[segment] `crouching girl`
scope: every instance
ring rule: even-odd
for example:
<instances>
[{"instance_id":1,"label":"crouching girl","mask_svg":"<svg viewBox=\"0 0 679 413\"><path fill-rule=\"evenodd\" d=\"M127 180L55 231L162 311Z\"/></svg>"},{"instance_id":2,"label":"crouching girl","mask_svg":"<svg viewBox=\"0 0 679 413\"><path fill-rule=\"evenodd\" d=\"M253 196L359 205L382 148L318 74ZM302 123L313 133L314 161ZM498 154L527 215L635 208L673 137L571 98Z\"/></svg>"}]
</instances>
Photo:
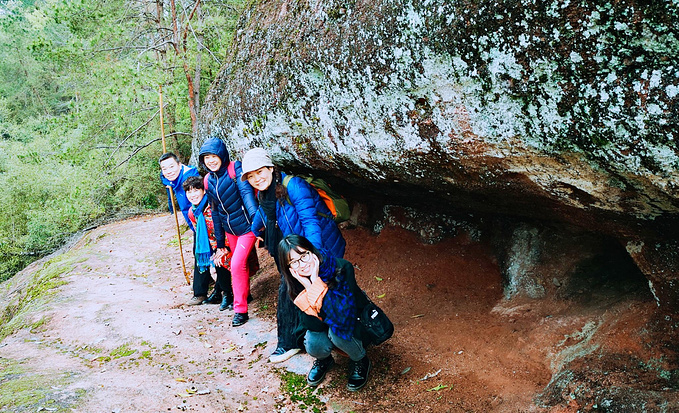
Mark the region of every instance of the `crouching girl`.
<instances>
[{"instance_id":1,"label":"crouching girl","mask_svg":"<svg viewBox=\"0 0 679 413\"><path fill-rule=\"evenodd\" d=\"M298 235L288 235L280 243L278 247L279 260L290 297L299 308L305 313L302 317L302 326L306 329L304 344L307 352L316 359L307 377L308 385L315 386L321 383L327 372L334 363L331 352L335 347L350 358L347 389L351 391L358 390L367 384L371 363L366 354L365 345L370 341L362 326L356 319L360 311L368 303L366 298L356 283L353 265L344 259L332 257L324 250L318 251L308 239Z\"/></svg>"}]
</instances>

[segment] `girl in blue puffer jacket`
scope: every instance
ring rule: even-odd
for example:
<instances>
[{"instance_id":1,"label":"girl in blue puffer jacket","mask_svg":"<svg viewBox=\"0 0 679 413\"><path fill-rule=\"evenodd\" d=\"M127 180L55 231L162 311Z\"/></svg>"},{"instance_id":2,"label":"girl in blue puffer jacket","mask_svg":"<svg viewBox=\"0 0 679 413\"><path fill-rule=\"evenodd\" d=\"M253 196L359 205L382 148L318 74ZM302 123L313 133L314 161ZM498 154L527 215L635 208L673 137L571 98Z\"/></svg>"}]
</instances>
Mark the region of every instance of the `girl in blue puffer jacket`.
<instances>
[{"instance_id":1,"label":"girl in blue puffer jacket","mask_svg":"<svg viewBox=\"0 0 679 413\"><path fill-rule=\"evenodd\" d=\"M280 241L286 236L292 234L303 236L309 240L316 248L330 251L334 257L343 258L346 243L329 210L315 189L303 179L296 177L290 178L284 186L285 175L277 169L264 149L254 147L243 156L242 163L243 172L241 180L249 182L258 192L259 209L255 215L251 229L256 236L263 239L266 248L276 261L279 273L283 274L279 265L277 249ZM300 312L290 300L285 283L281 279L277 310L278 346L270 358L271 362L282 362L295 355L299 350L299 345L293 333L299 321Z\"/></svg>"},{"instance_id":2,"label":"girl in blue puffer jacket","mask_svg":"<svg viewBox=\"0 0 679 413\"><path fill-rule=\"evenodd\" d=\"M234 297L233 305L235 314L232 322L232 326L239 326L248 321L248 305L247 301L250 284L249 280L250 270L248 263L248 258L257 239L251 230L253 217L258 208L253 188L247 183L236 178L242 174L241 163L237 161L231 163L225 144L218 138L210 138L204 142L199 152L199 162L210 172L207 183L207 194L211 205L215 236L217 243L217 251L213 260L217 261L227 252L225 242L227 237L232 253L231 264L232 282Z\"/></svg>"}]
</instances>

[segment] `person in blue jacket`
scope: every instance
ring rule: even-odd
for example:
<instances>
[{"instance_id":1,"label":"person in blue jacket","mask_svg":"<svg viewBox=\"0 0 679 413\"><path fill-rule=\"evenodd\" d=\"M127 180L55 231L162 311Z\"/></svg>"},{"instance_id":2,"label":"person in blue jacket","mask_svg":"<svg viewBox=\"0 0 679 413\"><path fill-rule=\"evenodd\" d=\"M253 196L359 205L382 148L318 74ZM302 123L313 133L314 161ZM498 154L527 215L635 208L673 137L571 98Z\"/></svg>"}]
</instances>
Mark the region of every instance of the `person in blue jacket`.
<instances>
[{"instance_id":1,"label":"person in blue jacket","mask_svg":"<svg viewBox=\"0 0 679 413\"><path fill-rule=\"evenodd\" d=\"M250 288L250 264L248 259L256 241L256 237L251 230L252 220L258 207L253 188L249 184L238 179L242 173L241 162L237 161L231 162L225 145L221 139L212 137L206 140L199 151L199 161L209 172L207 194L211 205L217 249L214 260L219 261L222 255L227 254L226 243L227 237L232 252L231 263L234 315L232 326L239 326L249 321L247 300Z\"/></svg>"},{"instance_id":2,"label":"person in blue jacket","mask_svg":"<svg viewBox=\"0 0 679 413\"><path fill-rule=\"evenodd\" d=\"M199 171L195 167L182 164L174 153L168 152L160 156L159 161L161 172L160 176L162 184L166 187L169 211L173 212L172 199L170 193L171 189L174 192L177 203L186 223L194 234L194 249L195 247L195 229L188 215L192 205L188 199L182 184L191 176L200 177ZM212 280L208 272L194 273L193 283L194 295L187 304L190 305L199 305L204 303L217 304L222 301L222 294L221 287L216 282L213 292L208 296L205 295Z\"/></svg>"},{"instance_id":3,"label":"person in blue jacket","mask_svg":"<svg viewBox=\"0 0 679 413\"><path fill-rule=\"evenodd\" d=\"M293 176L287 180L287 185L284 185L285 174L275 167L264 148L254 148L245 153L242 160L243 173L240 180L247 180L258 192L259 207L251 227L254 234L263 240L265 247L274 258L281 277L278 298L277 314L278 344L269 360L274 363L285 361L299 352L300 348L294 332L299 321L300 312L291 301L282 277L283 271L278 262L278 244L286 236L292 234L303 236L319 249L329 250L335 257L342 258L344 255L346 243L329 210L315 189L303 179Z\"/></svg>"},{"instance_id":4,"label":"person in blue jacket","mask_svg":"<svg viewBox=\"0 0 679 413\"><path fill-rule=\"evenodd\" d=\"M166 187L169 211L172 212L173 210L170 190L173 190L179 207L186 223L192 231L195 231L188 217L188 212L192 205L188 200L182 185L185 180L191 176L201 176L195 167L182 164L174 153L168 152L159 157L159 163L161 171L160 177L162 184Z\"/></svg>"}]
</instances>

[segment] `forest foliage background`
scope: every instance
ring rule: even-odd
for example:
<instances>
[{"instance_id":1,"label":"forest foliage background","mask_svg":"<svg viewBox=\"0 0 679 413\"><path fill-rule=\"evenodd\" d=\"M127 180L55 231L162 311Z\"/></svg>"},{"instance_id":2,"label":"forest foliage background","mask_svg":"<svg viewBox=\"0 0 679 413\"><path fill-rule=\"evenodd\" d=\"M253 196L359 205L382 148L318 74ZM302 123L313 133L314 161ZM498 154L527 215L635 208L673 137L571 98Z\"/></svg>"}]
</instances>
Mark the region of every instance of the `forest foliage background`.
<instances>
[{"instance_id":1,"label":"forest foliage background","mask_svg":"<svg viewBox=\"0 0 679 413\"><path fill-rule=\"evenodd\" d=\"M32 261L53 251L79 230L117 216L167 208L164 189L159 181L158 157L162 154L159 109L159 90L162 86L164 129L168 149L188 160L202 98L227 54L238 19L244 6L243 0L38 0L4 1L0 2L0 217L0 281L6 280Z\"/></svg>"}]
</instances>

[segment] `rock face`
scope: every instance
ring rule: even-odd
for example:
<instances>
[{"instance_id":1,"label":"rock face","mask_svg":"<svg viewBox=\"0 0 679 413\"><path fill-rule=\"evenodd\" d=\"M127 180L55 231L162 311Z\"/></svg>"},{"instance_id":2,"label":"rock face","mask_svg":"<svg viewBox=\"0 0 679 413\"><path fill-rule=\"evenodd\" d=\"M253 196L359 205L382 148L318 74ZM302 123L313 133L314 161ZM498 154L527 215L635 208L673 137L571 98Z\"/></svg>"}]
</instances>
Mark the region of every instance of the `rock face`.
<instances>
[{"instance_id":1,"label":"rock face","mask_svg":"<svg viewBox=\"0 0 679 413\"><path fill-rule=\"evenodd\" d=\"M544 272L544 257L561 258L547 247L554 231L585 233L589 243L627 252L646 278L661 312L671 321L679 314L679 145L679 29L679 5L672 1L577 2L400 0L294 1L274 0L253 2L241 20L233 52L210 91L202 115L201 135L194 143L196 150L207 136L221 136L236 158L253 146L264 146L284 169L295 172L312 171L327 178L358 205L402 205L417 211L476 220L479 228L498 222L488 233L500 234L498 259L507 280L505 296L544 297L565 281ZM570 243L561 235L558 245L582 254L569 254L575 264L596 256L577 244L579 236ZM375 218L381 210L363 214Z\"/></svg>"},{"instance_id":2,"label":"rock face","mask_svg":"<svg viewBox=\"0 0 679 413\"><path fill-rule=\"evenodd\" d=\"M360 208L359 220L379 228L380 223L419 220L401 225L419 229L421 235L434 241L459 229L493 238L505 282L505 298L570 298L570 291L597 288L594 280L601 271L633 277L641 270L670 334L676 336L679 307L679 156L679 29L679 4L671 0L648 2L625 0L619 2L386 0L306 1L269 0L252 2L242 18L231 55L210 91L202 115L201 136L194 141L195 153L206 136L221 136L236 158L255 145L265 147L283 170L323 175ZM673 377L677 377L675 343L664 356ZM555 377L571 377L566 370L555 372ZM623 263L602 270L603 262ZM392 213L399 204L408 213ZM581 382L597 383L591 376Z\"/></svg>"},{"instance_id":3,"label":"rock face","mask_svg":"<svg viewBox=\"0 0 679 413\"><path fill-rule=\"evenodd\" d=\"M679 18L679 5L670 1L648 3L629 0L604 4L558 2L424 1L295 1L254 2L243 16L230 58L210 91L202 118L201 137L194 142L196 149L207 136L222 136L235 157L254 146L266 146L278 163L291 170L311 169L340 183L357 200L373 199L446 213L469 211L563 222L612 235L627 248L654 285L660 306L670 312L678 313L676 244L669 241L679 230L679 155L676 147L679 136L679 32L674 24Z\"/></svg>"}]
</instances>

